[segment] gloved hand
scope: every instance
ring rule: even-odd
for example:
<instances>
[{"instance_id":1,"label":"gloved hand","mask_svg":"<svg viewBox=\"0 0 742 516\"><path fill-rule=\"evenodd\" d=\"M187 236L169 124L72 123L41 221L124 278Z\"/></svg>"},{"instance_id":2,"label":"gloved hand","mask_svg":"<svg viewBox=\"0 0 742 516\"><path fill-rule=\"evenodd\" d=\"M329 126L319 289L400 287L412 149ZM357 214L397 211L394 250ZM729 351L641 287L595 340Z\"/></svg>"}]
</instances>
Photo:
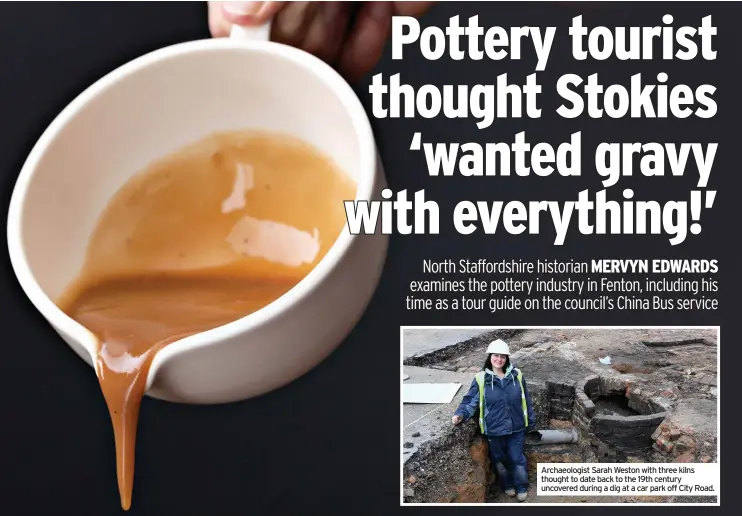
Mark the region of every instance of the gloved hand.
<instances>
[{"instance_id":1,"label":"gloved hand","mask_svg":"<svg viewBox=\"0 0 742 516\"><path fill-rule=\"evenodd\" d=\"M525 441L528 444L536 444L540 442L542 438L542 435L535 426L532 428L530 427L526 430Z\"/></svg>"}]
</instances>

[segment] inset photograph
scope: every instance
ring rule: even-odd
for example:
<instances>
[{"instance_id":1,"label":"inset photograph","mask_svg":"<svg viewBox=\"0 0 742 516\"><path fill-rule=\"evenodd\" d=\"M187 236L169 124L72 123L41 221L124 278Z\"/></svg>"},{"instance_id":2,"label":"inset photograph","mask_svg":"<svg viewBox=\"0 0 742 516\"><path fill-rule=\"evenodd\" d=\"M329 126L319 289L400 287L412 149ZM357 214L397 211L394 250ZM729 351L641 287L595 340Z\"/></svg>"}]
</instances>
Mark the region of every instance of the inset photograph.
<instances>
[{"instance_id":1,"label":"inset photograph","mask_svg":"<svg viewBox=\"0 0 742 516\"><path fill-rule=\"evenodd\" d=\"M401 332L401 505L533 503L537 504L719 504L718 433L719 409L719 327L402 327Z\"/></svg>"}]
</instances>

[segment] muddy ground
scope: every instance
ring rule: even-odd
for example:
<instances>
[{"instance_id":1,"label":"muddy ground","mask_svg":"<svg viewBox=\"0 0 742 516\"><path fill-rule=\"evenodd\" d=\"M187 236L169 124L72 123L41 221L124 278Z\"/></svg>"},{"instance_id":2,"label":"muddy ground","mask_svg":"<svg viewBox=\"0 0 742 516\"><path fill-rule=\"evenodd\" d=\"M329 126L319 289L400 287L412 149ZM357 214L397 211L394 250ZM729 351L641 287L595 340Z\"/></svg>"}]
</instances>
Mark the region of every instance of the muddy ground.
<instances>
[{"instance_id":1,"label":"muddy ground","mask_svg":"<svg viewBox=\"0 0 742 516\"><path fill-rule=\"evenodd\" d=\"M624 384L669 408L667 419L655 431L647 448L627 453L618 448L593 441L588 435L577 444L528 447L526 452L531 472L531 485L526 503L572 503L715 502L714 498L705 497L563 496L536 497L535 462L717 462L717 336L714 330L620 329L578 329L542 329L501 331L496 335L509 341L513 363L521 368L535 398L539 428L569 427L574 424L569 416L553 419L549 406L548 381L566 385L576 384L593 374ZM448 502L518 503L499 490L482 452L475 425L469 421L469 426L447 427L434 438L427 439L423 447L408 452L404 469L404 501L413 503ZM417 366L472 375L483 366L486 346L492 333L459 346L415 356L411 361ZM600 400L595 410L629 415L632 411L623 404Z\"/></svg>"}]
</instances>

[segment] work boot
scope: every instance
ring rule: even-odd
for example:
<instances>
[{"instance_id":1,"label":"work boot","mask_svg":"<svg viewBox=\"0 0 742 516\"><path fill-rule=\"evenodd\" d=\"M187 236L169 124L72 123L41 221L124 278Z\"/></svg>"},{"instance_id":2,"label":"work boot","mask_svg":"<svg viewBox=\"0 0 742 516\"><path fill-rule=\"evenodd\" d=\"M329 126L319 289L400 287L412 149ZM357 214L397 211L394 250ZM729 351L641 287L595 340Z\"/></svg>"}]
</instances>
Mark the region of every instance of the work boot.
<instances>
[{"instance_id":1,"label":"work boot","mask_svg":"<svg viewBox=\"0 0 742 516\"><path fill-rule=\"evenodd\" d=\"M520 502L522 502L526 500L527 494L526 492L522 492L517 494L517 500Z\"/></svg>"},{"instance_id":2,"label":"work boot","mask_svg":"<svg viewBox=\"0 0 742 516\"><path fill-rule=\"evenodd\" d=\"M516 495L515 490L513 489L506 489L505 492L509 497L515 497Z\"/></svg>"}]
</instances>

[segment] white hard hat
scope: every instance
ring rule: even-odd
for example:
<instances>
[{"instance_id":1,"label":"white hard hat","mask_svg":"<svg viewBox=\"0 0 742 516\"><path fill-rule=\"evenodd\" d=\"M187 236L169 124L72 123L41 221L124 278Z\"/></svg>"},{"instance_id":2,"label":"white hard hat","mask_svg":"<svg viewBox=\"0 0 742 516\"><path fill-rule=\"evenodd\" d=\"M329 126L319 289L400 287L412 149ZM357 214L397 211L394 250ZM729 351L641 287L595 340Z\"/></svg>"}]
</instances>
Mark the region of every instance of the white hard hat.
<instances>
[{"instance_id":1,"label":"white hard hat","mask_svg":"<svg viewBox=\"0 0 742 516\"><path fill-rule=\"evenodd\" d=\"M492 341L489 345L486 351L487 354L492 354L494 353L499 354L510 355L509 347L507 343L500 339Z\"/></svg>"}]
</instances>

